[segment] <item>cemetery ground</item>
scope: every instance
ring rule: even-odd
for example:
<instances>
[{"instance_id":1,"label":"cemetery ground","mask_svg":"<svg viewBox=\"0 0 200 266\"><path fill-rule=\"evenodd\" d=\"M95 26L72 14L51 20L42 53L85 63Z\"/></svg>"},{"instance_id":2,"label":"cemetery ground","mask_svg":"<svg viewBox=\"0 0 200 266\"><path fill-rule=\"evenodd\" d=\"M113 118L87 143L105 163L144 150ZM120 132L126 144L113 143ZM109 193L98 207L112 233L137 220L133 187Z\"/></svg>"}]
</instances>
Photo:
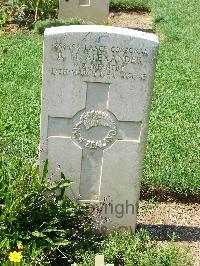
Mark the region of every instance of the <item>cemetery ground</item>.
<instances>
[{"instance_id":1,"label":"cemetery ground","mask_svg":"<svg viewBox=\"0 0 200 266\"><path fill-rule=\"evenodd\" d=\"M84 228L93 239L88 242L84 235L80 235L81 241L74 242L79 238L72 239L67 243L59 243L60 252L64 251L66 245L71 255L76 250L80 250L80 254L76 254L77 261L81 256L89 266L96 251L105 255L107 262L111 263L117 258L123 266L123 255L126 259L126 265L153 265L189 265L184 247L190 246L195 260L191 265L199 265L200 243L200 219L199 194L200 190L199 167L199 144L198 140L199 128L199 86L200 82L198 57L200 52L199 30L200 24L200 7L195 0L187 0L165 1L159 0L143 1L131 1L142 5L142 9L150 7L153 24L148 20L146 29L156 31L160 39L160 48L156 73L146 155L145 160L140 210L138 219L139 227L147 229L156 241L150 241L147 234L143 231L137 233L135 237L131 237L127 234L116 234L108 238L103 246L98 246L98 236L92 234L86 221ZM1 119L0 123L1 137L0 216L0 261L3 266L4 258L8 259L9 252L16 250L17 241L23 241L26 265L31 265L31 260L43 264L45 259L51 259L59 253L54 245L54 251L46 258L43 251L47 252L53 244L50 238L54 227L58 226L52 218L55 213L59 212L60 221L69 222L65 220L58 204L51 212L52 201L39 207L36 202L42 198L34 191L43 191L47 189L31 179L37 177L36 168L38 157L40 102L42 51L43 36L29 32L15 32L14 35L4 34L0 36ZM49 210L52 224L52 228L41 231L39 223L45 220ZM72 208L71 216L85 213L72 203L64 202L62 207ZM181 252L172 244L165 246L174 232L176 236L175 240L181 248ZM77 230L79 221L73 220L73 230ZM32 214L32 210L42 218L38 220ZM29 228L30 233L25 234L25 228ZM63 181L62 186L67 187L68 183ZM115 24L114 17L111 13L110 17ZM34 245L30 248L30 238ZM89 251L83 256L85 252L85 246ZM29 252L31 259L27 260ZM26 203L32 201L33 205ZM43 247L48 243L48 248ZM29 221L33 223L32 228Z\"/></svg>"}]
</instances>

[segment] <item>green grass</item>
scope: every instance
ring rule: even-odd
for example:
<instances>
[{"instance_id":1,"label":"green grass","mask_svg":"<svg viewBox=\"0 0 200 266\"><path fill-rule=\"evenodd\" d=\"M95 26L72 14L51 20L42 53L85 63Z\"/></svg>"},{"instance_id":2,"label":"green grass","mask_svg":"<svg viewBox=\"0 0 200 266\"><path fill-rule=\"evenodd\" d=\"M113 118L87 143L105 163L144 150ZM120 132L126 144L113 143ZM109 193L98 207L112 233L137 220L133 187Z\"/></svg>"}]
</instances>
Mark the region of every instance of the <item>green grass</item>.
<instances>
[{"instance_id":1,"label":"green grass","mask_svg":"<svg viewBox=\"0 0 200 266\"><path fill-rule=\"evenodd\" d=\"M200 126L199 122L200 114L199 108L200 98L199 90L200 88L199 63L198 56L200 53L200 41L198 35L200 27L200 7L197 0L179 0L173 1L151 0L151 7L156 24L155 28L161 37L161 42L158 60L155 82L149 134L143 183L149 187L159 187L187 195L192 194L198 195L200 191L200 172L199 161L200 157L199 148L199 132Z\"/></svg>"},{"instance_id":2,"label":"green grass","mask_svg":"<svg viewBox=\"0 0 200 266\"><path fill-rule=\"evenodd\" d=\"M119 11L121 10L130 11L134 10L143 11L149 11L150 9L150 1L148 0L111 0L110 2L110 6L111 10L115 10Z\"/></svg>"},{"instance_id":3,"label":"green grass","mask_svg":"<svg viewBox=\"0 0 200 266\"><path fill-rule=\"evenodd\" d=\"M31 164L36 161L39 136L40 99L42 56L42 37L35 35L23 35L11 36L0 36L1 41L0 44L0 93L1 101L0 105L1 115L0 123L1 139L1 170L2 172L1 179L16 178L20 175L23 175L23 165L29 163ZM1 181L0 186L3 185Z\"/></svg>"},{"instance_id":4,"label":"green grass","mask_svg":"<svg viewBox=\"0 0 200 266\"><path fill-rule=\"evenodd\" d=\"M149 189L158 188L186 195L198 195L200 191L199 166L199 105L200 100L199 91L200 84L199 69L200 40L198 36L200 27L200 7L196 0L178 0L174 1L150 0L151 10L156 22L154 27L161 37L161 41L156 74L151 115L143 182L143 187ZM0 124L1 138L1 162L2 180L9 180L23 174L23 166L37 161L37 149L39 142L40 91L41 87L42 43L42 37L37 35L30 35L21 34L14 36L0 36L0 80L1 120ZM147 1L139 1L145 4ZM4 186L1 181L0 186Z\"/></svg>"}]
</instances>

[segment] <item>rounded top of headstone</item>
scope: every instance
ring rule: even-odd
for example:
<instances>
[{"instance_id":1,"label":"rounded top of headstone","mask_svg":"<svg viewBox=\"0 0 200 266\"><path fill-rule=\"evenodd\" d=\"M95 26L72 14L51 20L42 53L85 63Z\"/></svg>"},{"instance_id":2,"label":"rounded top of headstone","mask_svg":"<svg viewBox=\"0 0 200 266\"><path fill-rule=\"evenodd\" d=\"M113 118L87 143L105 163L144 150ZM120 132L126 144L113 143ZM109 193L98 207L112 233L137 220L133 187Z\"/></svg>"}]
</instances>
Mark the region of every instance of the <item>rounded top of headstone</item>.
<instances>
[{"instance_id":1,"label":"rounded top of headstone","mask_svg":"<svg viewBox=\"0 0 200 266\"><path fill-rule=\"evenodd\" d=\"M69 33L96 33L105 33L116 34L133 37L148 40L156 43L159 44L159 41L156 35L152 33L148 33L141 31L126 28L109 26L97 25L72 25L70 26L63 26L47 28L45 31L44 35L46 36L53 35Z\"/></svg>"}]
</instances>

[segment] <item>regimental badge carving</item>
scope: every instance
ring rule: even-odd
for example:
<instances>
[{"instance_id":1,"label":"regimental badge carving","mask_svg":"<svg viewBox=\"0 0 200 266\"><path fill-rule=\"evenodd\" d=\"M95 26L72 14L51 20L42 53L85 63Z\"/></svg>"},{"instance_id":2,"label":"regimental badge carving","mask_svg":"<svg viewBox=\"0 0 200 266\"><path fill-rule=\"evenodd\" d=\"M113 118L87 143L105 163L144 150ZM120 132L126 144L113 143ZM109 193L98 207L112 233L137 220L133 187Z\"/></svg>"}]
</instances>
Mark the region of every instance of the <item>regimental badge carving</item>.
<instances>
[{"instance_id":1,"label":"regimental badge carving","mask_svg":"<svg viewBox=\"0 0 200 266\"><path fill-rule=\"evenodd\" d=\"M114 138L117 134L117 125L108 113L101 111L93 110L91 111L85 112L80 116L80 120L79 121L73 128L72 135L74 139L80 143L85 147L91 149L104 148L111 144L114 140ZM89 139L84 138L81 133L81 130L90 130L90 129L94 127L105 127L109 128L108 134L102 139L99 140ZM81 128L83 125L82 129Z\"/></svg>"}]
</instances>

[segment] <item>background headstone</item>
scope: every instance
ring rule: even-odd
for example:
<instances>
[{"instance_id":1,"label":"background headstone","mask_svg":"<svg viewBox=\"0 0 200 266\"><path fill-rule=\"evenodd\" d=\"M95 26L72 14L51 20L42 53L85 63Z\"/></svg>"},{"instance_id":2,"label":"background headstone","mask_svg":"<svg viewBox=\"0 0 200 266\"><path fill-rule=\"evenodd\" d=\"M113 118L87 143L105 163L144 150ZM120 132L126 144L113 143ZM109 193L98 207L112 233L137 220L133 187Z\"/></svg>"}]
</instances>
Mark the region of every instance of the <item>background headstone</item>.
<instances>
[{"instance_id":1,"label":"background headstone","mask_svg":"<svg viewBox=\"0 0 200 266\"><path fill-rule=\"evenodd\" d=\"M74 17L78 17L87 21L98 23L106 22L108 20L109 10L109 4L110 0L67 0L69 1L64 0L60 0L59 3L59 19L66 19Z\"/></svg>"},{"instance_id":2,"label":"background headstone","mask_svg":"<svg viewBox=\"0 0 200 266\"><path fill-rule=\"evenodd\" d=\"M140 190L140 183L148 124L158 42L155 35L127 29L102 26L69 26L47 29L45 33L43 75L40 157L40 166L48 157L49 163L49 178L54 179L60 178L60 172L64 172L65 177L74 181L72 188L74 196L85 202L106 202L104 209L104 215L112 221L111 225L118 225L123 229L135 230L137 210Z\"/></svg>"},{"instance_id":3,"label":"background headstone","mask_svg":"<svg viewBox=\"0 0 200 266\"><path fill-rule=\"evenodd\" d=\"M104 255L97 255L95 258L95 266L104 266Z\"/></svg>"}]
</instances>

